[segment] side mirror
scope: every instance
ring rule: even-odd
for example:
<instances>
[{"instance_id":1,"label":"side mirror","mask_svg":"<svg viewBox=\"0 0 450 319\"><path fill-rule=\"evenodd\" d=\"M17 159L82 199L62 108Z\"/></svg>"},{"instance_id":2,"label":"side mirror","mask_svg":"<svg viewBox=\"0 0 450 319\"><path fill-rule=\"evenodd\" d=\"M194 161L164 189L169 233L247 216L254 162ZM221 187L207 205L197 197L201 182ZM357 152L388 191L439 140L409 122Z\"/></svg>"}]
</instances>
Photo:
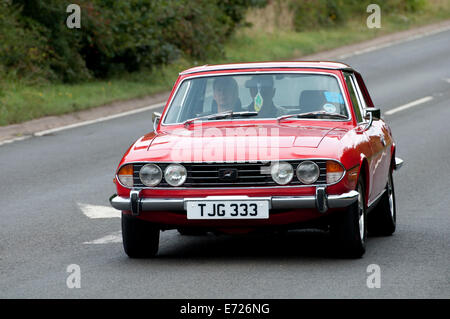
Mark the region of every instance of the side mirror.
<instances>
[{"instance_id":1,"label":"side mirror","mask_svg":"<svg viewBox=\"0 0 450 319\"><path fill-rule=\"evenodd\" d=\"M368 119L369 121L364 129L367 130L371 127L373 120L380 120L381 118L381 112L379 108L368 108L366 109L365 110L366 114L365 115L365 119Z\"/></svg>"},{"instance_id":2,"label":"side mirror","mask_svg":"<svg viewBox=\"0 0 450 319\"><path fill-rule=\"evenodd\" d=\"M372 120L380 120L381 118L381 112L379 108L367 108L366 111L366 116L369 116L369 121L370 119L370 115L372 118Z\"/></svg>"},{"instance_id":3,"label":"side mirror","mask_svg":"<svg viewBox=\"0 0 450 319\"><path fill-rule=\"evenodd\" d=\"M157 125L158 125L161 118L161 113L157 112L153 112L152 117L153 125L153 129L156 130Z\"/></svg>"}]
</instances>

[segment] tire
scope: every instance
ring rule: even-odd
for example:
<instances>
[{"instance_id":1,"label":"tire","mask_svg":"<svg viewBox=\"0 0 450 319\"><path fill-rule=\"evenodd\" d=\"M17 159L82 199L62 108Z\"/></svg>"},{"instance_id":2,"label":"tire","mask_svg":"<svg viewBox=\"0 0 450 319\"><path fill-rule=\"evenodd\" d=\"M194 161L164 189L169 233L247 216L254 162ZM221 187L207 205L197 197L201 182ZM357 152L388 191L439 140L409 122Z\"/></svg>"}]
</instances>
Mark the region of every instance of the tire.
<instances>
[{"instance_id":1,"label":"tire","mask_svg":"<svg viewBox=\"0 0 450 319\"><path fill-rule=\"evenodd\" d=\"M385 192L375 208L370 212L368 216L369 220L368 226L369 234L372 235L384 236L388 236L392 235L395 231L396 227L396 207L394 186L392 174L392 170L390 170L387 183Z\"/></svg>"},{"instance_id":2,"label":"tire","mask_svg":"<svg viewBox=\"0 0 450 319\"><path fill-rule=\"evenodd\" d=\"M359 192L358 200L350 206L347 209L343 214L337 214L330 226L331 235L336 245L338 254L343 257L358 258L362 257L366 249L367 227L367 219L365 199L365 187L361 177L358 181L356 190Z\"/></svg>"},{"instance_id":3,"label":"tire","mask_svg":"<svg viewBox=\"0 0 450 319\"><path fill-rule=\"evenodd\" d=\"M207 232L202 230L185 228L178 228L177 231L178 231L180 235L187 236L202 236L207 235Z\"/></svg>"},{"instance_id":4,"label":"tire","mask_svg":"<svg viewBox=\"0 0 450 319\"><path fill-rule=\"evenodd\" d=\"M122 213L122 230L123 246L126 254L131 258L148 258L153 257L157 254L159 246L159 242L160 230L151 223L126 214Z\"/></svg>"}]
</instances>

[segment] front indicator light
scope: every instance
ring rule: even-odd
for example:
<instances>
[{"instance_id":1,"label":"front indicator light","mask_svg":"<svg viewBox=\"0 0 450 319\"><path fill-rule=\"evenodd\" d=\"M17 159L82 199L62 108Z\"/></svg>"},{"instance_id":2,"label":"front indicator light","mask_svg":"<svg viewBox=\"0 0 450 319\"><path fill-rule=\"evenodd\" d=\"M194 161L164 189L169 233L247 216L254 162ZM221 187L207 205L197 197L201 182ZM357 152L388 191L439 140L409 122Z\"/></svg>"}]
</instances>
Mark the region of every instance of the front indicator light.
<instances>
[{"instance_id":1,"label":"front indicator light","mask_svg":"<svg viewBox=\"0 0 450 319\"><path fill-rule=\"evenodd\" d=\"M344 168L338 162L332 161L327 161L326 166L326 176L327 184L333 184L339 181L342 177L344 173Z\"/></svg>"},{"instance_id":2,"label":"front indicator light","mask_svg":"<svg viewBox=\"0 0 450 319\"><path fill-rule=\"evenodd\" d=\"M128 164L121 167L117 174L118 179L123 186L131 188L132 186L133 188L133 166L132 164Z\"/></svg>"}]
</instances>

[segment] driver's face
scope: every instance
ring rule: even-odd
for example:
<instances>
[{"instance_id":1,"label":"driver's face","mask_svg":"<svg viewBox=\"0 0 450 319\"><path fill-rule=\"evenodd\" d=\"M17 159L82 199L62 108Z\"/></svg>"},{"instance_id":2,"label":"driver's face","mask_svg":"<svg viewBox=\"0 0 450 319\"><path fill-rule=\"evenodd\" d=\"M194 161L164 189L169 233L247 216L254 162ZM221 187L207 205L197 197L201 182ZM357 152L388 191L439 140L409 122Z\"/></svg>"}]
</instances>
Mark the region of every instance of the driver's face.
<instances>
[{"instance_id":1,"label":"driver's face","mask_svg":"<svg viewBox=\"0 0 450 319\"><path fill-rule=\"evenodd\" d=\"M236 98L234 90L229 86L227 85L218 85L218 86L214 88L213 94L216 101L218 105L223 106L231 106Z\"/></svg>"}]
</instances>

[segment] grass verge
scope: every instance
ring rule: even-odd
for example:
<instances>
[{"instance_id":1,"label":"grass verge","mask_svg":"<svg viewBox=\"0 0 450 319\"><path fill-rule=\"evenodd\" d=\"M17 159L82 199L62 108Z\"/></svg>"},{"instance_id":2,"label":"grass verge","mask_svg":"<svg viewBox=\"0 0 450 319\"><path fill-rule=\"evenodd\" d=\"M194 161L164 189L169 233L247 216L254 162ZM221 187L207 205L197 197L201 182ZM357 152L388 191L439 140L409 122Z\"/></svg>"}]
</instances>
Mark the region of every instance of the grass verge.
<instances>
[{"instance_id":1,"label":"grass verge","mask_svg":"<svg viewBox=\"0 0 450 319\"><path fill-rule=\"evenodd\" d=\"M290 59L341 46L367 40L390 33L445 20L450 18L450 8L449 1L435 1L423 11L411 14L407 16L396 14L382 14L382 29L367 29L366 24L366 15L352 19L345 26L298 33L290 30L282 29L267 31L256 30L256 28L244 29L239 30L229 42L225 49L225 57L207 61L191 61L182 59L170 65L155 70L151 73L145 72L130 74L106 80L97 80L74 85L47 83L37 84L30 84L11 76L0 80L0 126L23 122L29 120L49 115L59 115L103 105L115 101L143 97L156 93L169 90L172 86L179 72L193 65L236 62L278 60Z\"/></svg>"}]
</instances>

